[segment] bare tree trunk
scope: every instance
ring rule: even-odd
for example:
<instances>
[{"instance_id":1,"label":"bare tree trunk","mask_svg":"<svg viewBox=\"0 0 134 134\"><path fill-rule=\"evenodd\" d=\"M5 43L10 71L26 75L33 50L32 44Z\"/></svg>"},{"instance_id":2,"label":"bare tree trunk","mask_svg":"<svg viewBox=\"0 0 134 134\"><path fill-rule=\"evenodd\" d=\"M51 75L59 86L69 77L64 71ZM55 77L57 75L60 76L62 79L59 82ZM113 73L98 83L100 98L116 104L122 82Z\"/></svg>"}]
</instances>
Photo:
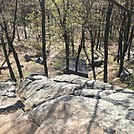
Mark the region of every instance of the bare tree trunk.
<instances>
[{"instance_id":1,"label":"bare tree trunk","mask_svg":"<svg viewBox=\"0 0 134 134\"><path fill-rule=\"evenodd\" d=\"M93 33L91 29L90 31L90 35L91 41L91 58L92 56L91 65L93 73L94 80L96 80L95 66L94 63L94 49L95 43L95 39L94 38L96 37L93 37Z\"/></svg>"},{"instance_id":2,"label":"bare tree trunk","mask_svg":"<svg viewBox=\"0 0 134 134\"><path fill-rule=\"evenodd\" d=\"M127 24L125 30L126 30L125 35L124 42L124 46L121 59L120 61L120 65L118 75L117 76L119 77L123 69L124 61L125 55L127 51L128 47L129 43L128 45L129 41L129 36L131 21L131 16L132 15L128 14L127 19Z\"/></svg>"},{"instance_id":3,"label":"bare tree trunk","mask_svg":"<svg viewBox=\"0 0 134 134\"><path fill-rule=\"evenodd\" d=\"M108 63L108 41L109 33L110 19L112 12L113 7L113 3L109 2L108 11L107 10L106 24L105 31L104 46L104 82L107 82L107 77L108 71L107 73L108 69L107 65Z\"/></svg>"},{"instance_id":4,"label":"bare tree trunk","mask_svg":"<svg viewBox=\"0 0 134 134\"><path fill-rule=\"evenodd\" d=\"M82 48L85 43L85 30L83 26L82 27L82 33L81 42L78 49L77 57L76 58L75 69L76 73L78 70L78 63L80 55Z\"/></svg>"},{"instance_id":5,"label":"bare tree trunk","mask_svg":"<svg viewBox=\"0 0 134 134\"><path fill-rule=\"evenodd\" d=\"M52 45L51 38L50 30L51 22L50 18L51 20L50 15L50 14L47 15L48 17L47 16L48 20L48 31L49 35L48 36L49 40L48 49L47 53L48 51L48 56L50 52L51 43Z\"/></svg>"},{"instance_id":6,"label":"bare tree trunk","mask_svg":"<svg viewBox=\"0 0 134 134\"><path fill-rule=\"evenodd\" d=\"M4 41L3 36L1 39L3 50L5 57L8 67L11 79L12 80L16 82L16 79L12 68L9 60L7 52Z\"/></svg>"},{"instance_id":7,"label":"bare tree trunk","mask_svg":"<svg viewBox=\"0 0 134 134\"><path fill-rule=\"evenodd\" d=\"M69 35L69 31L70 31L68 27L67 26L67 18L69 7L69 0L67 0L66 4L64 0L63 1L63 12L64 12L62 24L63 32L64 32L63 35L65 43L66 51L66 71L69 71L69 58L70 52L69 47L70 43L69 40L70 42Z\"/></svg>"},{"instance_id":8,"label":"bare tree trunk","mask_svg":"<svg viewBox=\"0 0 134 134\"><path fill-rule=\"evenodd\" d=\"M123 37L124 31L124 27L126 20L126 15L127 14L123 13L123 18L120 29L119 33L118 46L118 53L117 58L117 62L118 64L120 60L121 62L122 53L122 49Z\"/></svg>"},{"instance_id":9,"label":"bare tree trunk","mask_svg":"<svg viewBox=\"0 0 134 134\"><path fill-rule=\"evenodd\" d=\"M8 45L10 49L13 53L14 59L15 59L18 70L20 78L23 78L23 74L21 68L20 62L18 58L18 56L12 42L11 41L10 37L9 36L7 31L6 22L3 23L5 23L5 27L3 28L5 28L6 38L8 42Z\"/></svg>"},{"instance_id":10,"label":"bare tree trunk","mask_svg":"<svg viewBox=\"0 0 134 134\"><path fill-rule=\"evenodd\" d=\"M130 54L132 43L132 42L134 35L133 36L134 30L134 24L131 29L130 37L129 42L128 55L128 60L130 60Z\"/></svg>"},{"instance_id":11,"label":"bare tree trunk","mask_svg":"<svg viewBox=\"0 0 134 134\"><path fill-rule=\"evenodd\" d=\"M101 30L100 29L100 25L99 28L97 35L97 41L96 46L96 50L98 50L100 41L100 34Z\"/></svg>"},{"instance_id":12,"label":"bare tree trunk","mask_svg":"<svg viewBox=\"0 0 134 134\"><path fill-rule=\"evenodd\" d=\"M46 16L45 7L45 1L43 0L39 0L41 8L42 18L42 50L43 58L43 62L45 74L48 78L48 73L47 62L46 49L46 35L45 22L45 14Z\"/></svg>"},{"instance_id":13,"label":"bare tree trunk","mask_svg":"<svg viewBox=\"0 0 134 134\"><path fill-rule=\"evenodd\" d=\"M72 50L72 55L74 56L75 51L74 42L74 28L72 28L71 31L70 35L71 33L71 41L70 39Z\"/></svg>"},{"instance_id":14,"label":"bare tree trunk","mask_svg":"<svg viewBox=\"0 0 134 134\"><path fill-rule=\"evenodd\" d=\"M27 39L27 34L26 27L25 16L24 19L24 23L23 21L24 25L23 23L24 34L24 38Z\"/></svg>"},{"instance_id":15,"label":"bare tree trunk","mask_svg":"<svg viewBox=\"0 0 134 134\"><path fill-rule=\"evenodd\" d=\"M61 1L63 2L63 17L61 14L60 8L55 1L56 0L52 0L52 1L54 4L57 10L60 22L61 27L63 31L63 37L65 42L65 46L66 50L65 49L66 55L66 71L69 71L69 53L70 55L69 48L70 43L69 40L69 32L66 22L67 24L67 19L68 11L70 6L69 5L69 0L66 0L66 3L65 0Z\"/></svg>"},{"instance_id":16,"label":"bare tree trunk","mask_svg":"<svg viewBox=\"0 0 134 134\"><path fill-rule=\"evenodd\" d=\"M122 45L123 35L123 31L120 31L119 35L118 46L118 53L117 58L117 62L118 64L121 58L119 57L122 57Z\"/></svg>"},{"instance_id":17,"label":"bare tree trunk","mask_svg":"<svg viewBox=\"0 0 134 134\"><path fill-rule=\"evenodd\" d=\"M20 41L20 37L18 27L16 27L16 29L18 41Z\"/></svg>"},{"instance_id":18,"label":"bare tree trunk","mask_svg":"<svg viewBox=\"0 0 134 134\"><path fill-rule=\"evenodd\" d=\"M66 53L66 71L69 71L69 39L67 30L65 30L64 33L63 37L64 37L65 44L66 50L65 49Z\"/></svg>"},{"instance_id":19,"label":"bare tree trunk","mask_svg":"<svg viewBox=\"0 0 134 134\"><path fill-rule=\"evenodd\" d=\"M23 74L21 68L20 62L18 58L18 56L14 47L13 44L15 37L15 33L16 29L15 31L17 16L17 11L18 7L17 9L18 1L18 0L15 1L16 5L15 3L16 6L15 7L14 19L13 24L13 30L12 34L13 32L12 37L13 38L9 37L9 33L7 28L7 24L5 20L5 18L6 17L2 16L3 22L4 27L2 27L5 33L6 38L8 43L9 48L13 53L14 58L16 62L17 67L19 74L20 78L23 78Z\"/></svg>"}]
</instances>

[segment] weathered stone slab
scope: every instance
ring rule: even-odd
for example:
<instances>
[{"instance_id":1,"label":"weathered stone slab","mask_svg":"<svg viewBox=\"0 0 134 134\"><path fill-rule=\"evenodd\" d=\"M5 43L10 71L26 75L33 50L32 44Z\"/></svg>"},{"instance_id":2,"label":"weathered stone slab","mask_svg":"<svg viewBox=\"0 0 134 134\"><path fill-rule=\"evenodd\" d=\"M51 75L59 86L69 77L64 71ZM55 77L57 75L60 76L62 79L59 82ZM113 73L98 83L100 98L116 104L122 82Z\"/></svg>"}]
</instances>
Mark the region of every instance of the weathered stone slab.
<instances>
[{"instance_id":1,"label":"weathered stone slab","mask_svg":"<svg viewBox=\"0 0 134 134\"><path fill-rule=\"evenodd\" d=\"M16 88L12 86L0 84L0 94L6 101L6 97L9 100L14 100L14 103L8 102L9 106L17 106L19 99L21 99L23 106L19 105L21 110L17 110L12 113L10 118L9 113L6 114L9 118L5 124L7 123L7 130L11 129L10 134L23 134L21 133L27 134L79 134L77 133L84 134L131 134L134 132L134 91L129 89L124 89L119 87L113 86L109 84L93 80L91 81L83 77L75 75L64 75L56 76L51 78L47 78L42 75L31 75L22 81L20 85L17 89L17 95L16 92ZM1 125L0 131L4 133L9 132L1 129L6 128L6 125L2 125L2 122L0 120L0 125ZM2 117L1 119L6 118L2 113ZM4 104L4 100L0 102L2 104ZM1 111L3 108L9 108L7 107L1 107ZM15 128L21 128L18 130Z\"/></svg>"}]
</instances>

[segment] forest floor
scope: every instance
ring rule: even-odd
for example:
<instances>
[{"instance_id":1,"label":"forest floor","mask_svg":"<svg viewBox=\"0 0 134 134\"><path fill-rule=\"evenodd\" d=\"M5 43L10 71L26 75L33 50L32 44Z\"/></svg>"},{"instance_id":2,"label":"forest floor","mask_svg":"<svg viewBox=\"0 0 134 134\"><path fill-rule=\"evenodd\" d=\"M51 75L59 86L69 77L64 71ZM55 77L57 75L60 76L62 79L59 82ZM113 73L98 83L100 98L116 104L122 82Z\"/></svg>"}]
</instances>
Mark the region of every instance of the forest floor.
<instances>
[{"instance_id":1,"label":"forest floor","mask_svg":"<svg viewBox=\"0 0 134 134\"><path fill-rule=\"evenodd\" d=\"M41 53L41 46L40 46L36 43L30 40L25 40L27 41L23 41L14 43L15 48L18 54L19 59L22 66L22 70L24 75L24 77L26 77L31 74L36 73L44 73L44 70L43 65L37 63L32 61L28 62L26 62L24 56L27 54L31 56L37 55L37 54ZM65 54L64 45L61 43L53 43L50 48L50 53L49 53L47 61L48 61L48 65L49 75L56 75L62 73L61 70L60 66L61 66L64 56L65 58ZM119 63L118 65L117 62L113 60L117 52L117 45L113 44L111 45L109 45L109 52L108 71L108 83L119 86L123 87L127 87L127 84L123 83L117 76L118 71L119 67ZM2 69L0 75L0 81L4 81L10 78L10 75L8 69ZM17 78L19 78L17 69L12 53L11 53L9 57L14 71ZM2 50L2 46L0 46L0 67L5 60L4 55ZM97 76L97 80L103 81L103 66L99 69L102 70ZM125 67L131 69L133 69L133 64L129 63L130 62L125 62ZM99 54L104 52L103 51L99 52L96 52L96 54L102 56ZM92 75L89 79L93 79ZM5 63L4 66L7 66ZM84 56L84 54L81 55Z\"/></svg>"}]
</instances>

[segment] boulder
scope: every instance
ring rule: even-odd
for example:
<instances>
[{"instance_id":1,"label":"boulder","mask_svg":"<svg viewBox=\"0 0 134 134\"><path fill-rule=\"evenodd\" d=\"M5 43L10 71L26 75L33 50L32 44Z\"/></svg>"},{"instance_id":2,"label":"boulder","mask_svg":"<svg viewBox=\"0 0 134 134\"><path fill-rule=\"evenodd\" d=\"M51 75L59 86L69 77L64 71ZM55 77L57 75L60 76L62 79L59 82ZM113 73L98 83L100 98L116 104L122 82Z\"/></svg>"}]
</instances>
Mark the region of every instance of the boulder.
<instances>
[{"instance_id":1,"label":"boulder","mask_svg":"<svg viewBox=\"0 0 134 134\"><path fill-rule=\"evenodd\" d=\"M7 43L7 41L4 41L4 45L8 44ZM2 43L0 40L0 45L1 47Z\"/></svg>"},{"instance_id":2,"label":"boulder","mask_svg":"<svg viewBox=\"0 0 134 134\"><path fill-rule=\"evenodd\" d=\"M33 56L29 56L27 53L24 57L26 62L34 61L36 63L43 64L43 58L37 55Z\"/></svg>"},{"instance_id":3,"label":"boulder","mask_svg":"<svg viewBox=\"0 0 134 134\"><path fill-rule=\"evenodd\" d=\"M24 57L26 62L32 61L31 57L27 54L26 53Z\"/></svg>"},{"instance_id":4,"label":"boulder","mask_svg":"<svg viewBox=\"0 0 134 134\"><path fill-rule=\"evenodd\" d=\"M94 60L94 65L95 67L99 67L104 64L102 63L104 62L101 58L97 58L97 56ZM92 63L88 64L92 67Z\"/></svg>"},{"instance_id":5,"label":"boulder","mask_svg":"<svg viewBox=\"0 0 134 134\"><path fill-rule=\"evenodd\" d=\"M21 98L17 97L16 90L16 83L11 81L6 81L8 82L1 82L0 85L0 114L1 114L14 110L21 109L25 106L24 105L20 99Z\"/></svg>"},{"instance_id":6,"label":"boulder","mask_svg":"<svg viewBox=\"0 0 134 134\"><path fill-rule=\"evenodd\" d=\"M78 70L76 70L80 73L87 74L88 76L88 70L86 60L82 59L79 59L78 64ZM74 71L75 71L76 58L70 58L69 61L70 65L69 66L69 70ZM65 65L66 61L64 59L62 66L61 65L61 70L65 70L66 66Z\"/></svg>"},{"instance_id":7,"label":"boulder","mask_svg":"<svg viewBox=\"0 0 134 134\"><path fill-rule=\"evenodd\" d=\"M51 78L47 79L46 77L39 79L34 78L34 80L30 81L27 86L23 86L25 82L21 86L18 90L19 94L21 98L25 97L24 101L25 107L32 119L38 127L35 132L35 134L44 134L59 133L66 134L70 133L75 134L79 133L86 134L88 133L93 134L107 134L111 133L126 134L132 134L134 131L134 91L113 86L109 84L97 81L91 81L85 78L79 76L73 75L62 75Z\"/></svg>"},{"instance_id":8,"label":"boulder","mask_svg":"<svg viewBox=\"0 0 134 134\"><path fill-rule=\"evenodd\" d=\"M100 81L90 80L86 78L75 75L68 75L66 74L48 78L40 74L36 75L32 75L24 79L20 84L17 90L16 98L18 98L23 102L19 109L14 111L12 114L8 112L6 117L5 115L0 116L0 133L19 134L55 134L91 134L115 134L113 133L122 134L132 134L134 131L134 91L129 89L125 89L101 82ZM3 92L10 88L10 86L5 84L1 90ZM5 118L5 121L2 119Z\"/></svg>"},{"instance_id":9,"label":"boulder","mask_svg":"<svg viewBox=\"0 0 134 134\"><path fill-rule=\"evenodd\" d=\"M126 69L124 68L120 76L120 78L123 82L129 79L134 73L132 69Z\"/></svg>"},{"instance_id":10,"label":"boulder","mask_svg":"<svg viewBox=\"0 0 134 134\"><path fill-rule=\"evenodd\" d=\"M34 60L36 63L43 64L43 58L41 57L36 57L38 58L34 58Z\"/></svg>"},{"instance_id":11,"label":"boulder","mask_svg":"<svg viewBox=\"0 0 134 134\"><path fill-rule=\"evenodd\" d=\"M37 128L37 127L30 118L30 115L29 115L22 110L24 107L24 105L19 97L17 96L16 91L16 83L15 83L11 81L7 81L5 82L1 82L0 85L0 134L32 134Z\"/></svg>"}]
</instances>

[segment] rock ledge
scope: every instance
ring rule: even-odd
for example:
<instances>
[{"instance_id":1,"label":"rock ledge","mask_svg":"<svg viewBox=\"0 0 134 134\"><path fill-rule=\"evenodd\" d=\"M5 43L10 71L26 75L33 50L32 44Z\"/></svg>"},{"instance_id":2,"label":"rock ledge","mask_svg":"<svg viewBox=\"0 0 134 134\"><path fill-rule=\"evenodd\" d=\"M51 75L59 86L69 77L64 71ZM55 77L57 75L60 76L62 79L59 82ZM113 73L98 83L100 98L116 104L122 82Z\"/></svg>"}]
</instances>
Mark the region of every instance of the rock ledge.
<instances>
[{"instance_id":1,"label":"rock ledge","mask_svg":"<svg viewBox=\"0 0 134 134\"><path fill-rule=\"evenodd\" d=\"M13 102L21 101L18 110L13 113L8 120L8 126L11 130L9 134L43 134L116 134L132 134L134 131L134 91L128 89L124 89L104 83L97 81L91 81L85 78L74 75L64 75L56 76L52 78L47 78L42 75L31 75L23 80L17 90L17 96L14 91L15 96L13 100L17 100ZM4 91L6 92L7 88L1 88L0 93ZM9 86L7 90L13 89L13 86ZM0 109L4 108L3 105L0 105ZM2 131L2 125L0 128L0 134ZM2 119L7 115L2 115ZM1 87L3 83L1 83L0 86ZM19 127L21 129L15 129ZM11 98L6 97L10 100Z\"/></svg>"}]
</instances>

